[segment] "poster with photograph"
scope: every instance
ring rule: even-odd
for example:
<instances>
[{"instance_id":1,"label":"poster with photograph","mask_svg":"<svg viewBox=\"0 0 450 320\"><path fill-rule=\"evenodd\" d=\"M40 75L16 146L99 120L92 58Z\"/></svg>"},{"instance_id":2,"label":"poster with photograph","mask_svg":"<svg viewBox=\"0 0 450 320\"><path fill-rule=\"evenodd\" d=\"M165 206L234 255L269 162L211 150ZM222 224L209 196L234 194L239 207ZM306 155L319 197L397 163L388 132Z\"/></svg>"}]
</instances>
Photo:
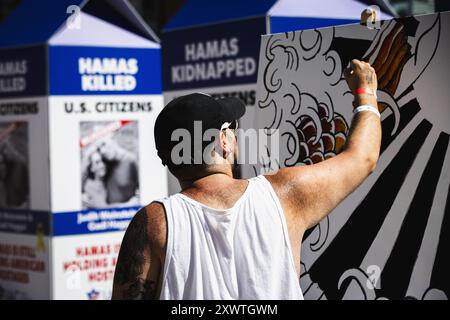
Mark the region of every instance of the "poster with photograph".
<instances>
[{"instance_id":1,"label":"poster with photograph","mask_svg":"<svg viewBox=\"0 0 450 320\"><path fill-rule=\"evenodd\" d=\"M25 209L29 207L29 176L28 153L28 124L25 122L0 122L0 208L16 208Z\"/></svg>"},{"instance_id":2,"label":"poster with photograph","mask_svg":"<svg viewBox=\"0 0 450 320\"><path fill-rule=\"evenodd\" d=\"M140 202L139 191L139 166L138 121L114 120L116 121L90 121L80 122L81 177L82 209L101 208L110 208L138 206Z\"/></svg>"}]
</instances>

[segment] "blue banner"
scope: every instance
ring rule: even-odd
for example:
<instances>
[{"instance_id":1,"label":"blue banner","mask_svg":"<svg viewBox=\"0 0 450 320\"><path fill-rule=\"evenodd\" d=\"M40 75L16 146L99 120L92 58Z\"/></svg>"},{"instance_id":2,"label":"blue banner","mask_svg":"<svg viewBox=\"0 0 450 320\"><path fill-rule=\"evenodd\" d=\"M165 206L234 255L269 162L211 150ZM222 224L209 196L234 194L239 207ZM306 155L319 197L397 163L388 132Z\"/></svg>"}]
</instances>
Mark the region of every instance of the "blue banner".
<instances>
[{"instance_id":1,"label":"blue banner","mask_svg":"<svg viewBox=\"0 0 450 320\"><path fill-rule=\"evenodd\" d=\"M88 210L69 212L53 213L53 235L58 236L99 233L117 231L125 231L129 223L133 217L141 207L127 207L123 208L93 209Z\"/></svg>"},{"instance_id":2,"label":"blue banner","mask_svg":"<svg viewBox=\"0 0 450 320\"><path fill-rule=\"evenodd\" d=\"M279 33L300 30L313 29L334 26L346 24L359 23L359 20L346 19L324 18L302 17L290 17L270 16L270 33Z\"/></svg>"},{"instance_id":3,"label":"blue banner","mask_svg":"<svg viewBox=\"0 0 450 320\"><path fill-rule=\"evenodd\" d=\"M50 95L111 95L134 94L162 94L161 83L160 49L85 47L57 46L49 46L49 71Z\"/></svg>"},{"instance_id":4,"label":"blue banner","mask_svg":"<svg viewBox=\"0 0 450 320\"><path fill-rule=\"evenodd\" d=\"M24 234L37 235L35 234L50 235L50 212L45 211L41 211L20 209L10 209L0 208L0 232L4 232L20 234Z\"/></svg>"},{"instance_id":5,"label":"blue banner","mask_svg":"<svg viewBox=\"0 0 450 320\"><path fill-rule=\"evenodd\" d=\"M44 46L33 46L31 47L25 47L18 49L4 49L0 50L0 98L28 97L31 96L45 96L47 92L46 67L46 54Z\"/></svg>"},{"instance_id":6,"label":"blue banner","mask_svg":"<svg viewBox=\"0 0 450 320\"><path fill-rule=\"evenodd\" d=\"M165 91L244 84L256 83L260 44L260 35L265 34L266 22L265 17L260 17L224 23L215 24L199 27L168 31L162 34L163 84Z\"/></svg>"}]
</instances>

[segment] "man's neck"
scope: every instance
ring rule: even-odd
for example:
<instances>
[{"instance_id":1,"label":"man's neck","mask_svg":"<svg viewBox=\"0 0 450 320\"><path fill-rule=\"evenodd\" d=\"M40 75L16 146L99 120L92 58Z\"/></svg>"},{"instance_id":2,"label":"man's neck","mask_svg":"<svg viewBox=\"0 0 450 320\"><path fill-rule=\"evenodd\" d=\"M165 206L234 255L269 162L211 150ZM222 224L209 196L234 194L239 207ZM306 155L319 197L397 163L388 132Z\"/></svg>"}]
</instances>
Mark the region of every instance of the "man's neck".
<instances>
[{"instance_id":1,"label":"man's neck","mask_svg":"<svg viewBox=\"0 0 450 320\"><path fill-rule=\"evenodd\" d=\"M211 188L212 185L218 185L226 183L230 183L233 178L232 171L228 172L220 172L210 173L203 176L199 178L190 180L179 180L181 187L183 191L187 189L193 188L198 190Z\"/></svg>"}]
</instances>

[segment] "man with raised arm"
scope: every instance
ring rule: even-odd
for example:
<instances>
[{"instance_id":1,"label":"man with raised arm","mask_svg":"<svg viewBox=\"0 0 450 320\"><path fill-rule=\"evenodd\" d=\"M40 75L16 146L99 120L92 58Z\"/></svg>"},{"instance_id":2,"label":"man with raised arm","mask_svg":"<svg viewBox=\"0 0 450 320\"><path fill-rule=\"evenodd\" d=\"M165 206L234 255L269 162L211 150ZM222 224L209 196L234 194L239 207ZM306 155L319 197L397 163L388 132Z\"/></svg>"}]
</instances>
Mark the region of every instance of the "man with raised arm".
<instances>
[{"instance_id":1,"label":"man with raised arm","mask_svg":"<svg viewBox=\"0 0 450 320\"><path fill-rule=\"evenodd\" d=\"M258 176L248 180L234 179L233 168L238 152L234 129L237 121L245 113L245 107L239 100L232 98L218 99L202 94L193 94L175 99L164 108L156 120L155 129L156 148L162 161L178 179L182 188L180 193L153 202L138 212L131 222L124 237L115 273L113 299L304 299L299 284L301 240L305 231L314 226L360 185L374 170L379 156L381 137L380 117L376 101L377 79L374 69L367 63L353 59L344 76L354 96L354 116L345 149L335 157L313 165L284 168L273 174ZM215 142L211 144L192 141L193 149L180 151L174 137L187 132L193 138L197 129L202 133L213 129L217 130ZM201 161L179 161L179 157L189 160L196 160L202 154Z\"/></svg>"}]
</instances>

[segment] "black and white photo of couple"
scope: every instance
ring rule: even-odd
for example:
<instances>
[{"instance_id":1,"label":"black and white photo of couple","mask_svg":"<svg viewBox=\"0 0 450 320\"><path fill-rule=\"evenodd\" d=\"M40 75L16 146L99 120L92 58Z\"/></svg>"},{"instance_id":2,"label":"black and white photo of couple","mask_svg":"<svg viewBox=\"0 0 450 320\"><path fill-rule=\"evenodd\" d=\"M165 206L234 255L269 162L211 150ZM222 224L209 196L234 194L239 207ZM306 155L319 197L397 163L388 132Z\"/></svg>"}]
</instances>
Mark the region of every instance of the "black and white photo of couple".
<instances>
[{"instance_id":1,"label":"black and white photo of couple","mask_svg":"<svg viewBox=\"0 0 450 320\"><path fill-rule=\"evenodd\" d=\"M27 209L29 205L29 182L28 159L28 128L26 123L22 122L8 122L6 123L0 123L0 208L4 208Z\"/></svg>"},{"instance_id":2,"label":"black and white photo of couple","mask_svg":"<svg viewBox=\"0 0 450 320\"><path fill-rule=\"evenodd\" d=\"M82 209L99 208L112 208L134 206L139 206L139 178L138 155L138 123L134 121L98 122L84 122L80 123L81 145L82 197Z\"/></svg>"}]
</instances>

